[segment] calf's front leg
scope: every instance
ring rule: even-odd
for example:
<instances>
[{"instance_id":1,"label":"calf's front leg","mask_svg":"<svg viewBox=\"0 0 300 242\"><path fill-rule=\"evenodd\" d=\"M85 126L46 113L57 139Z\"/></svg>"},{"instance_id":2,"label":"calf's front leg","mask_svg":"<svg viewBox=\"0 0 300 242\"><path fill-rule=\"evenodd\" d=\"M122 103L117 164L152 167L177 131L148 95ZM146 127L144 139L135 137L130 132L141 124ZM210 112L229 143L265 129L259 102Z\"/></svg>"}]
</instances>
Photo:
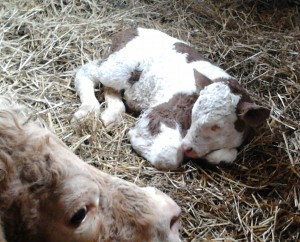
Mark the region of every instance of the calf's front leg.
<instances>
[{"instance_id":1,"label":"calf's front leg","mask_svg":"<svg viewBox=\"0 0 300 242\"><path fill-rule=\"evenodd\" d=\"M144 119L140 119L137 124L137 126L129 131L128 134L133 149L147 160L156 168L160 170L173 170L177 169L180 165L182 161L183 157L180 147L182 137L178 129L179 128L170 128L163 124L161 124L159 134L152 136L148 131L147 124L148 122Z\"/></svg>"},{"instance_id":2,"label":"calf's front leg","mask_svg":"<svg viewBox=\"0 0 300 242\"><path fill-rule=\"evenodd\" d=\"M206 156L204 158L211 164L217 165L218 164L223 161L224 162L229 164L233 162L236 159L237 155L237 150L234 148L231 149L227 148L222 148L224 149L217 150L210 153Z\"/></svg>"},{"instance_id":3,"label":"calf's front leg","mask_svg":"<svg viewBox=\"0 0 300 242\"><path fill-rule=\"evenodd\" d=\"M116 123L120 121L121 121L122 116L125 112L125 106L122 100L120 92L111 88L105 87L104 90L104 95L107 107L106 108L102 114L101 112L101 119L104 125L107 126L111 126Z\"/></svg>"},{"instance_id":4,"label":"calf's front leg","mask_svg":"<svg viewBox=\"0 0 300 242\"><path fill-rule=\"evenodd\" d=\"M99 65L98 61L94 61L88 63L84 65L77 71L75 79L75 88L79 96L81 101L81 105L78 110L74 115L74 120L78 120L84 117L89 113L94 112L98 115L99 115L100 111L100 105L95 95L95 86L100 83L97 77L97 73L99 66Z\"/></svg>"}]
</instances>

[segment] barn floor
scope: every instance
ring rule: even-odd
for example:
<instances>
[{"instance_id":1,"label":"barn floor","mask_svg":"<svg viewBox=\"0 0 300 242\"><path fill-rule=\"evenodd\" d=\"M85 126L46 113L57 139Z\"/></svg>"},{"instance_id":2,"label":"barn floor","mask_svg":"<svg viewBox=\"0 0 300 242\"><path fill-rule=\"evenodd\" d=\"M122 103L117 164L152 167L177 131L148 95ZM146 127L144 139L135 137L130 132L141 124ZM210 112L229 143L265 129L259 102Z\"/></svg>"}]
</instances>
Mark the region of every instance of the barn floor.
<instances>
[{"instance_id":1,"label":"barn floor","mask_svg":"<svg viewBox=\"0 0 300 242\"><path fill-rule=\"evenodd\" d=\"M252 0L182 0L101 0L72 1L58 0L9 0L0 2L0 94L9 93L44 119L47 124L72 150L86 161L106 172L143 186L149 185L155 186L171 196L182 208L182 241L300 241L300 65L300 1ZM247 145L240 150L237 161L233 165L224 167L207 167L200 161L187 161L177 172L162 172L156 170L132 150L126 135L128 129L134 125L135 118L126 116L121 124L111 130L104 129L100 121L92 115L78 125L70 125L70 119L80 104L73 85L74 70L88 61L105 56L109 53L111 44L110 37L113 33L131 26L139 26L160 29L173 36L189 42L207 57L238 78L259 104L267 106L273 111L266 125L257 130L257 136ZM101 91L97 91L97 94L101 100Z\"/></svg>"}]
</instances>

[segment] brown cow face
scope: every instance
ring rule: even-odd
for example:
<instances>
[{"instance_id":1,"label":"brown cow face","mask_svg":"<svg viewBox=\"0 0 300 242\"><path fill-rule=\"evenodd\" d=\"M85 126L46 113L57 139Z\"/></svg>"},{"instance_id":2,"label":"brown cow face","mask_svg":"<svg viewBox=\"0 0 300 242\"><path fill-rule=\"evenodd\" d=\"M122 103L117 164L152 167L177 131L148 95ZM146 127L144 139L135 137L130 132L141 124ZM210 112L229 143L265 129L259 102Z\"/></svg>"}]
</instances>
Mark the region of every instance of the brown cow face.
<instances>
[{"instance_id":1,"label":"brown cow face","mask_svg":"<svg viewBox=\"0 0 300 242\"><path fill-rule=\"evenodd\" d=\"M12 132L0 129L1 136L7 135L7 137L0 140L7 148L1 151L0 160L1 168L5 169L7 174L0 184L3 192L0 196L0 200L3 228L7 241L15 241L76 242L99 241L167 241L179 241L179 231L180 224L179 219L180 209L174 201L166 195L154 188L141 188L133 184L101 172L95 168L83 162L75 155L53 134L32 124L20 125L18 124Z\"/></svg>"}]
</instances>

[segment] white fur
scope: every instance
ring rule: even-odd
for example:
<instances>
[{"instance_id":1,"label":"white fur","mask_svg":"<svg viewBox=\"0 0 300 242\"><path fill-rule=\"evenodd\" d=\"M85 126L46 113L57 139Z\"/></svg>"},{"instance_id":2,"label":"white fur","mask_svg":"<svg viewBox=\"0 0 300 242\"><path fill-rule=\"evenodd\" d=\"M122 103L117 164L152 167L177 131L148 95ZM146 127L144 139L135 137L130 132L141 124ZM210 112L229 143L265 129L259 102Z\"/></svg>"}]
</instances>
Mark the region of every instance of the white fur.
<instances>
[{"instance_id":1,"label":"white fur","mask_svg":"<svg viewBox=\"0 0 300 242\"><path fill-rule=\"evenodd\" d=\"M180 164L183 158L183 155L180 149L182 138L178 127L175 129L170 128L163 124L161 125L159 134L151 138L151 134L147 131L147 119L140 119L135 128L131 129L128 134L132 145L135 150L144 157L146 157L148 161L152 163L156 168L161 169L176 169Z\"/></svg>"},{"instance_id":2,"label":"white fur","mask_svg":"<svg viewBox=\"0 0 300 242\"><path fill-rule=\"evenodd\" d=\"M230 149L224 148L226 149L222 149L214 151L210 153L206 156L205 157L206 160L210 162L208 163L215 164L219 164L221 160L222 161L226 163L231 163L236 159L237 155L237 150L235 149Z\"/></svg>"},{"instance_id":3,"label":"white fur","mask_svg":"<svg viewBox=\"0 0 300 242\"><path fill-rule=\"evenodd\" d=\"M215 83L202 90L192 112L192 125L186 137L182 137L179 126L174 129L161 125L159 134L152 136L147 129L148 122L146 113L154 106L166 102L176 94L180 93L191 94L196 92L194 69L213 80L217 78L231 78L224 70L206 61L201 60L187 63L185 54L176 52L173 45L178 42L185 43L156 30L138 28L138 36L129 41L124 48L112 54L105 60L101 62L92 62L85 65L78 71L75 80L75 86L80 97L82 104L73 117L78 119L90 112L99 113L100 107L93 90L94 86L100 82L106 87L119 91L124 90L124 99L137 111L147 111L140 118L135 127L128 133L132 145L135 150L158 168L171 169L178 167L183 157L182 150L182 145L193 148L199 157L207 156L212 163L217 163L225 158L229 162L234 159L235 153L232 148L237 147L242 139L241 134L235 131L233 123L236 119L235 111L236 105L239 100L239 96L233 95L225 84ZM115 95L106 94L106 100L109 107L101 114L101 118L105 125L111 125L119 120L124 111L120 95ZM134 71L142 71L139 81L133 84L128 81ZM222 131L211 132L211 125L219 125ZM208 155L213 150L221 149L220 153L215 151Z\"/></svg>"},{"instance_id":4,"label":"white fur","mask_svg":"<svg viewBox=\"0 0 300 242\"><path fill-rule=\"evenodd\" d=\"M200 95L195 104L192 110L192 122L198 122L203 124L206 123L211 123L216 121L221 118L234 114L237 105L241 97L232 93L229 87L225 84L221 82L217 82L207 86L204 89L200 91Z\"/></svg>"},{"instance_id":5,"label":"white fur","mask_svg":"<svg viewBox=\"0 0 300 242\"><path fill-rule=\"evenodd\" d=\"M218 78L230 78L231 76L223 70L217 66L207 61L197 61L189 64L190 69L191 68L194 68L207 77L212 80L214 80Z\"/></svg>"}]
</instances>

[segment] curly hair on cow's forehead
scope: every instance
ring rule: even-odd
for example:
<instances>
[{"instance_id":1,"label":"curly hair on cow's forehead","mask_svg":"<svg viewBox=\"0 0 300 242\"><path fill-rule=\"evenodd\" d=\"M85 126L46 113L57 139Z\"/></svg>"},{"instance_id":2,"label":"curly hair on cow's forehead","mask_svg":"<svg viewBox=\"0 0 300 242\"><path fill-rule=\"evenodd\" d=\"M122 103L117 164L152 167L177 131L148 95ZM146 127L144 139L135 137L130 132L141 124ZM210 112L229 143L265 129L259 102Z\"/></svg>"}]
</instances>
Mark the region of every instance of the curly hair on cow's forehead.
<instances>
[{"instance_id":1,"label":"curly hair on cow's forehead","mask_svg":"<svg viewBox=\"0 0 300 242\"><path fill-rule=\"evenodd\" d=\"M39 127L31 124L23 123L20 121L15 113L4 111L0 111L0 169L2 172L1 181L1 187L5 185L10 178L15 176L19 177L21 184L29 188L28 191L33 192L45 186L55 187L59 177L63 175L63 167L53 167L51 160L54 156L48 151L47 147L49 144L49 132L39 129Z\"/></svg>"},{"instance_id":2,"label":"curly hair on cow's forehead","mask_svg":"<svg viewBox=\"0 0 300 242\"><path fill-rule=\"evenodd\" d=\"M41 207L45 204L49 202L50 197L56 196L57 187L62 176L64 176L66 168L56 162L52 162L53 154L49 152L48 146L50 141L49 131L40 128L35 124L25 123L15 112L0 111L0 210L5 212L0 215L0 222L3 221L4 229L7 238L12 238L12 241L19 241L19 236L22 236L22 241L40 241L36 235L38 231L35 227L40 215Z\"/></svg>"}]
</instances>

